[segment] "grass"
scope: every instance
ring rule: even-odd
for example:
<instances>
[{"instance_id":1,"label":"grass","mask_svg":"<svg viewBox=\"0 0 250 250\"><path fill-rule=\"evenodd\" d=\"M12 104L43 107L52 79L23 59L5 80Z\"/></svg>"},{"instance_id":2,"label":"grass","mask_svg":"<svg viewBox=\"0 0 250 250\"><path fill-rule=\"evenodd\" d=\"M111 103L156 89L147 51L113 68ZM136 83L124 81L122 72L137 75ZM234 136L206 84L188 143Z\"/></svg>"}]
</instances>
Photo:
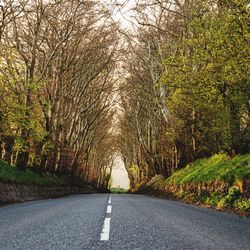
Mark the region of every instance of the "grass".
<instances>
[{"instance_id":1,"label":"grass","mask_svg":"<svg viewBox=\"0 0 250 250\"><path fill-rule=\"evenodd\" d=\"M112 193L127 193L127 190L126 190L122 188L111 188L110 191Z\"/></svg>"},{"instance_id":2,"label":"grass","mask_svg":"<svg viewBox=\"0 0 250 250\"><path fill-rule=\"evenodd\" d=\"M168 178L164 181L164 184L169 185L173 185L199 183L205 183L218 181L225 182L229 183L231 187L227 194L223 194L216 192L210 193L208 192L206 193L192 192L182 192L176 195L179 198L196 203L197 202L222 209L225 208L233 208L240 211L249 211L250 207L250 199L242 195L240 189L236 185L238 182L250 177L250 154L243 155L239 155L231 159L230 157L225 154L217 154L209 158L203 159L198 160L184 168L180 170L173 173L173 175Z\"/></svg>"},{"instance_id":3,"label":"grass","mask_svg":"<svg viewBox=\"0 0 250 250\"><path fill-rule=\"evenodd\" d=\"M242 180L246 178L250 175L250 154L243 155L239 155L231 159L225 154L217 154L209 158L203 159L198 160L184 168L173 173L173 175L168 178L165 182L167 184L174 184L197 183L205 183L213 181L220 181L227 182L231 184L237 183L237 181Z\"/></svg>"},{"instance_id":4,"label":"grass","mask_svg":"<svg viewBox=\"0 0 250 250\"><path fill-rule=\"evenodd\" d=\"M187 189L179 189L172 188L173 195L177 198L193 203L203 204L221 209L231 209L250 215L250 199L244 196L239 185L245 180L250 180L250 154L241 155L231 158L225 154L217 154L212 157L198 160L180 170L174 172L171 176L164 180L162 176L156 176L149 181L145 187L143 185L142 189L145 190L148 188L154 192L164 193L164 187L173 187L184 184L191 184L211 183L212 184L216 182L227 183L229 184L229 190L225 193L210 191L209 188L202 191L197 188L197 190L189 190L187 185ZM193 188L199 186L197 185L193 185Z\"/></svg>"},{"instance_id":5,"label":"grass","mask_svg":"<svg viewBox=\"0 0 250 250\"><path fill-rule=\"evenodd\" d=\"M41 186L66 185L64 184L66 184L64 180L50 173L46 173L42 176L29 169L25 171L20 170L14 166L10 166L5 162L1 160L0 161L0 180L5 181L11 181L16 183L25 184L35 184Z\"/></svg>"}]
</instances>

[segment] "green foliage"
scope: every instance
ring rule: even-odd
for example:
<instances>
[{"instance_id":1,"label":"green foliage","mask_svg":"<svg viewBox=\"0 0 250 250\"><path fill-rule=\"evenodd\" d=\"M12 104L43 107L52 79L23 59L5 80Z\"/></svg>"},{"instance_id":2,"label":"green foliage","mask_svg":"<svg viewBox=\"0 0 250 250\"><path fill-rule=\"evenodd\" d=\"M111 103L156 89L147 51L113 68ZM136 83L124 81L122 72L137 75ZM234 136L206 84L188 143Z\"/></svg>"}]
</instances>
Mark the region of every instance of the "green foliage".
<instances>
[{"instance_id":1,"label":"green foliage","mask_svg":"<svg viewBox=\"0 0 250 250\"><path fill-rule=\"evenodd\" d=\"M231 187L227 195L225 196L217 192L214 192L210 194L195 193L189 192L182 192L175 194L176 197L183 200L190 202L197 203L201 203L209 206L216 207L221 209L225 208L232 209L232 208L237 209L241 211L245 211L250 209L250 199L243 197L238 188L234 187Z\"/></svg>"},{"instance_id":2,"label":"green foliage","mask_svg":"<svg viewBox=\"0 0 250 250\"><path fill-rule=\"evenodd\" d=\"M250 199L249 199L245 197L241 197L234 202L234 207L242 211L247 210L249 210L250 208Z\"/></svg>"},{"instance_id":3,"label":"green foliage","mask_svg":"<svg viewBox=\"0 0 250 250\"><path fill-rule=\"evenodd\" d=\"M234 203L241 197L241 193L239 189L235 187L231 187L227 195L220 200L217 205L220 208L230 208L234 207Z\"/></svg>"},{"instance_id":4,"label":"green foliage","mask_svg":"<svg viewBox=\"0 0 250 250\"><path fill-rule=\"evenodd\" d=\"M204 203L211 206L215 206L213 207L217 206L218 202L219 203L223 196L219 193L217 192L212 192L210 196L207 197Z\"/></svg>"},{"instance_id":5,"label":"green foliage","mask_svg":"<svg viewBox=\"0 0 250 250\"><path fill-rule=\"evenodd\" d=\"M243 197L239 189L235 187L231 187L227 195L220 200L217 204L217 207L220 208L234 208L243 211L250 209L250 199Z\"/></svg>"},{"instance_id":6,"label":"green foliage","mask_svg":"<svg viewBox=\"0 0 250 250\"><path fill-rule=\"evenodd\" d=\"M216 2L195 0L189 14L190 21L188 24L188 34L184 35L180 43L177 51L174 57L170 54L165 60L166 71L160 82L168 91L167 105L171 115L177 119L177 125L175 128L175 137L191 150L191 127L193 126L196 145L195 155L199 158L213 154L222 150L228 152L233 149L239 152L249 152L250 124L249 101L250 94L249 81L249 64L250 52L249 45L250 31L249 27L250 17L250 9L246 0L236 0L220 2L219 8ZM192 117L192 112L195 112L195 118Z\"/></svg>"},{"instance_id":7,"label":"green foliage","mask_svg":"<svg viewBox=\"0 0 250 250\"><path fill-rule=\"evenodd\" d=\"M128 169L128 173L132 176L136 176L138 171L138 166L134 164L135 165L133 165Z\"/></svg>"},{"instance_id":8,"label":"green foliage","mask_svg":"<svg viewBox=\"0 0 250 250\"><path fill-rule=\"evenodd\" d=\"M201 159L196 161L183 169L174 172L172 176L168 178L165 182L167 184L173 184L196 183L204 183L214 181L222 181L234 184L239 180L242 180L250 174L250 154L243 155L239 155L231 159L225 154L217 154L209 158Z\"/></svg>"},{"instance_id":9,"label":"green foliage","mask_svg":"<svg viewBox=\"0 0 250 250\"><path fill-rule=\"evenodd\" d=\"M16 182L14 183L30 184L34 184L42 186L62 185L66 185L66 182L61 178L57 177L57 176L50 173L46 173L46 174L42 176L34 172L30 169L28 169L25 171L20 170L14 166L10 166L5 162L1 160L0 161L0 180L11 181Z\"/></svg>"},{"instance_id":10,"label":"green foliage","mask_svg":"<svg viewBox=\"0 0 250 250\"><path fill-rule=\"evenodd\" d=\"M27 146L27 142L20 136L15 136L14 145L14 150L20 151L24 151L28 149Z\"/></svg>"},{"instance_id":11,"label":"green foliage","mask_svg":"<svg viewBox=\"0 0 250 250\"><path fill-rule=\"evenodd\" d=\"M47 140L44 144L43 142L42 153L47 154L52 150L56 147L55 146L51 141Z\"/></svg>"}]
</instances>

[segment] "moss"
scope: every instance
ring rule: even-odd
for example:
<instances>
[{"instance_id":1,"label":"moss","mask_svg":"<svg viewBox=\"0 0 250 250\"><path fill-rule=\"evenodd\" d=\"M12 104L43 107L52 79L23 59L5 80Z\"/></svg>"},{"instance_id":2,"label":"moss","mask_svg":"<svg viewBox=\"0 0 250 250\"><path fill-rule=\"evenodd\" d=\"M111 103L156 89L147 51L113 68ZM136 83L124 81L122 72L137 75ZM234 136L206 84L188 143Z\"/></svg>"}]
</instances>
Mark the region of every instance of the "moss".
<instances>
[{"instance_id":1,"label":"moss","mask_svg":"<svg viewBox=\"0 0 250 250\"><path fill-rule=\"evenodd\" d=\"M14 166L9 165L5 162L1 160L0 161L0 180L5 181L11 181L16 183L27 184L34 184L42 186L64 185L66 184L66 182L63 178L59 178L59 177L55 175L50 173L46 173L42 176L36 173L30 169L28 169L25 171L20 170Z\"/></svg>"}]
</instances>

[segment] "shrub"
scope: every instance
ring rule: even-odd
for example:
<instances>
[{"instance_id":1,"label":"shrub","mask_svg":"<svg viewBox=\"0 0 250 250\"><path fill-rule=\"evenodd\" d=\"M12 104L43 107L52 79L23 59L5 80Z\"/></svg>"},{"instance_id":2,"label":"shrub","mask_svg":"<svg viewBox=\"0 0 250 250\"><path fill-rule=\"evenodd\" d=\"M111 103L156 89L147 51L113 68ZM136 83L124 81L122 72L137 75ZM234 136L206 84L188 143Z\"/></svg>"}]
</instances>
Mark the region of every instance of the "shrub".
<instances>
[{"instance_id":1,"label":"shrub","mask_svg":"<svg viewBox=\"0 0 250 250\"><path fill-rule=\"evenodd\" d=\"M224 197L219 201L217 206L220 208L230 208L234 207L234 203L241 197L241 193L239 189L237 188L239 187L234 187L230 188L230 189L227 195L227 196Z\"/></svg>"},{"instance_id":2,"label":"shrub","mask_svg":"<svg viewBox=\"0 0 250 250\"><path fill-rule=\"evenodd\" d=\"M230 203L227 197L224 197L218 202L217 207L220 208L226 208L230 207Z\"/></svg>"},{"instance_id":3,"label":"shrub","mask_svg":"<svg viewBox=\"0 0 250 250\"><path fill-rule=\"evenodd\" d=\"M219 202L222 198L222 195L221 194L217 192L213 192L209 198L208 196L205 202L207 205L216 206L217 206Z\"/></svg>"},{"instance_id":4,"label":"shrub","mask_svg":"<svg viewBox=\"0 0 250 250\"><path fill-rule=\"evenodd\" d=\"M245 197L241 197L234 202L234 207L242 211L250 209L250 199L248 199Z\"/></svg>"}]
</instances>

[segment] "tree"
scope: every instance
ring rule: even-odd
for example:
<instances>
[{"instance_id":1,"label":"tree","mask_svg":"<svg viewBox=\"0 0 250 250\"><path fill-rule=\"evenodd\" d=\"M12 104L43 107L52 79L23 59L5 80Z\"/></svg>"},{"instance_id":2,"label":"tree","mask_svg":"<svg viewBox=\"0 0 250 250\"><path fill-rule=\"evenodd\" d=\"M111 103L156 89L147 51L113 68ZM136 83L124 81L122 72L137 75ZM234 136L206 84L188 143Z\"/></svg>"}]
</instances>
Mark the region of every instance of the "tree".
<instances>
[{"instance_id":1,"label":"tree","mask_svg":"<svg viewBox=\"0 0 250 250\"><path fill-rule=\"evenodd\" d=\"M116 67L117 55L117 34L114 24L104 6L98 2L72 0L74 1L37 1L33 0L21 1L14 2L19 8L10 7L10 20L5 22L2 30L0 72L0 86L3 99L0 106L2 131L0 141L5 149L2 153L3 158L11 158L11 162L24 171L28 165L42 174L47 171L62 175L79 176L87 181L91 181L100 186L107 186L108 169L112 160L110 149L103 153L104 159L101 160L95 155L109 146L108 140L115 100L114 96L115 82L114 71ZM11 144L6 142L10 136Z\"/></svg>"},{"instance_id":2,"label":"tree","mask_svg":"<svg viewBox=\"0 0 250 250\"><path fill-rule=\"evenodd\" d=\"M121 138L124 142L121 147L128 170L132 166L131 180L139 183L143 180L138 173L147 170L148 175L162 174L169 176L175 168L180 167L198 158L206 157L221 151L225 151L231 154L249 152L249 77L246 72L249 67L249 30L247 26L249 15L249 7L246 1L205 1L194 0L192 1L138 1L135 10L135 17L136 23L133 41L129 41L131 55L126 66L128 76L122 87L123 104L124 112L121 119Z\"/></svg>"}]
</instances>

